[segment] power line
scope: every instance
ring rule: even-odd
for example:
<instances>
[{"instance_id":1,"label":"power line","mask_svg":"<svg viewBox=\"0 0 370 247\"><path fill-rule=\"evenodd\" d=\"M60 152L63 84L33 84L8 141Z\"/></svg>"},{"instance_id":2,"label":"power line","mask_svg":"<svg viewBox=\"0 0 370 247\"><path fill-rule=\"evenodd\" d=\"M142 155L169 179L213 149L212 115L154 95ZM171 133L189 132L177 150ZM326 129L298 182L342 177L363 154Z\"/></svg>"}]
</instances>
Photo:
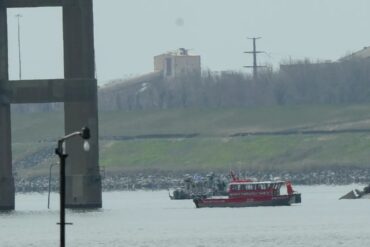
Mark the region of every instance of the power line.
<instances>
[{"instance_id":1,"label":"power line","mask_svg":"<svg viewBox=\"0 0 370 247\"><path fill-rule=\"evenodd\" d=\"M247 51L243 53L246 53L253 54L253 66L243 66L246 68L253 68L253 78L256 79L257 77L257 69L260 67L267 67L265 66L258 66L257 63L257 54L260 53L265 53L262 51L257 51L256 48L256 40L262 38L260 37L254 37L250 38L247 39L253 39L253 51Z\"/></svg>"}]
</instances>

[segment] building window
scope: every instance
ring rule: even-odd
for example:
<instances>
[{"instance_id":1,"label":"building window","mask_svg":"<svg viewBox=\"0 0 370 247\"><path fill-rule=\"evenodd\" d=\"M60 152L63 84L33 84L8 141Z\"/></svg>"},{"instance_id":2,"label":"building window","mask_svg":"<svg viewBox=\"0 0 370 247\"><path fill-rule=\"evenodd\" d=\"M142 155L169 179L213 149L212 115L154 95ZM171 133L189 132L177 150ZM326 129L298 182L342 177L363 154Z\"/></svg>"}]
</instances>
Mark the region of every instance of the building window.
<instances>
[{"instance_id":1,"label":"building window","mask_svg":"<svg viewBox=\"0 0 370 247\"><path fill-rule=\"evenodd\" d=\"M166 58L166 76L171 76L172 74L172 59L170 58Z\"/></svg>"}]
</instances>

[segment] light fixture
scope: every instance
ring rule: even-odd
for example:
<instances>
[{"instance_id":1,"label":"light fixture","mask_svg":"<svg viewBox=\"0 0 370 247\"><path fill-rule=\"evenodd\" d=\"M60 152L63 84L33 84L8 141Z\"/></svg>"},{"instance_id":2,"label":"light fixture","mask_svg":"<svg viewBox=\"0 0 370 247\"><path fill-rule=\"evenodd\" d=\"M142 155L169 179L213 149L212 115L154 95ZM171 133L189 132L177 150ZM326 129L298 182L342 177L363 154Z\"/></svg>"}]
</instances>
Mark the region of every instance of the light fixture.
<instances>
[{"instance_id":1,"label":"light fixture","mask_svg":"<svg viewBox=\"0 0 370 247\"><path fill-rule=\"evenodd\" d=\"M77 131L67 135L58 140L58 145L56 149L55 148L55 153L59 156L60 160L60 224L60 235L61 247L65 246L65 204L65 167L66 158L69 156L66 152L66 141L70 138L75 136L79 136L84 140L83 149L88 152L90 148L89 142L88 144L88 139L90 139L90 131L88 127L82 127L81 131Z\"/></svg>"}]
</instances>

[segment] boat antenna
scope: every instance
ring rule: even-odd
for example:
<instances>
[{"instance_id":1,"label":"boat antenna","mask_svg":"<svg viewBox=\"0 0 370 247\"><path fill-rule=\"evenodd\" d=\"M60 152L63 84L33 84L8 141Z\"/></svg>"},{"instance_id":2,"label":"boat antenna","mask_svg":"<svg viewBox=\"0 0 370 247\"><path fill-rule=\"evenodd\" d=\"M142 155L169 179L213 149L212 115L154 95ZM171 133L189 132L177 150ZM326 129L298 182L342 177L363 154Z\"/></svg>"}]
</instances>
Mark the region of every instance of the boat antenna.
<instances>
[{"instance_id":1,"label":"boat antenna","mask_svg":"<svg viewBox=\"0 0 370 247\"><path fill-rule=\"evenodd\" d=\"M230 175L233 181L237 181L238 179L233 170L230 170Z\"/></svg>"}]
</instances>

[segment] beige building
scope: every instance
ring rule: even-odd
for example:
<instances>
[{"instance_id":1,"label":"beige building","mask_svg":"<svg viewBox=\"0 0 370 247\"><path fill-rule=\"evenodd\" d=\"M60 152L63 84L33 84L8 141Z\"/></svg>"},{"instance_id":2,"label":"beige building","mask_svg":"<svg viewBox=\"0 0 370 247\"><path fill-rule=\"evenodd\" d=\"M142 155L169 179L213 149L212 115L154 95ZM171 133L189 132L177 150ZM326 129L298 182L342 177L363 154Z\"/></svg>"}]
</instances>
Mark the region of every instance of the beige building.
<instances>
[{"instance_id":1,"label":"beige building","mask_svg":"<svg viewBox=\"0 0 370 247\"><path fill-rule=\"evenodd\" d=\"M160 71L163 73L163 77L167 79L171 79L179 77L186 75L187 76L191 75L194 76L201 76L201 63L199 55L190 55L187 49L181 48L176 51L158 55L154 57L154 72Z\"/></svg>"},{"instance_id":2,"label":"beige building","mask_svg":"<svg viewBox=\"0 0 370 247\"><path fill-rule=\"evenodd\" d=\"M99 104L100 110L115 110L160 109L164 109L174 106L188 104L179 96L180 88L186 88L181 86L185 83L191 82L195 83L199 81L201 74L201 64L199 55L190 55L186 49L181 48L175 51L162 54L154 57L154 71L146 74L128 79L121 79L110 82L99 89ZM175 80L183 76L187 78L184 80ZM187 98L189 102L193 99ZM187 88L192 88L189 85Z\"/></svg>"}]
</instances>

